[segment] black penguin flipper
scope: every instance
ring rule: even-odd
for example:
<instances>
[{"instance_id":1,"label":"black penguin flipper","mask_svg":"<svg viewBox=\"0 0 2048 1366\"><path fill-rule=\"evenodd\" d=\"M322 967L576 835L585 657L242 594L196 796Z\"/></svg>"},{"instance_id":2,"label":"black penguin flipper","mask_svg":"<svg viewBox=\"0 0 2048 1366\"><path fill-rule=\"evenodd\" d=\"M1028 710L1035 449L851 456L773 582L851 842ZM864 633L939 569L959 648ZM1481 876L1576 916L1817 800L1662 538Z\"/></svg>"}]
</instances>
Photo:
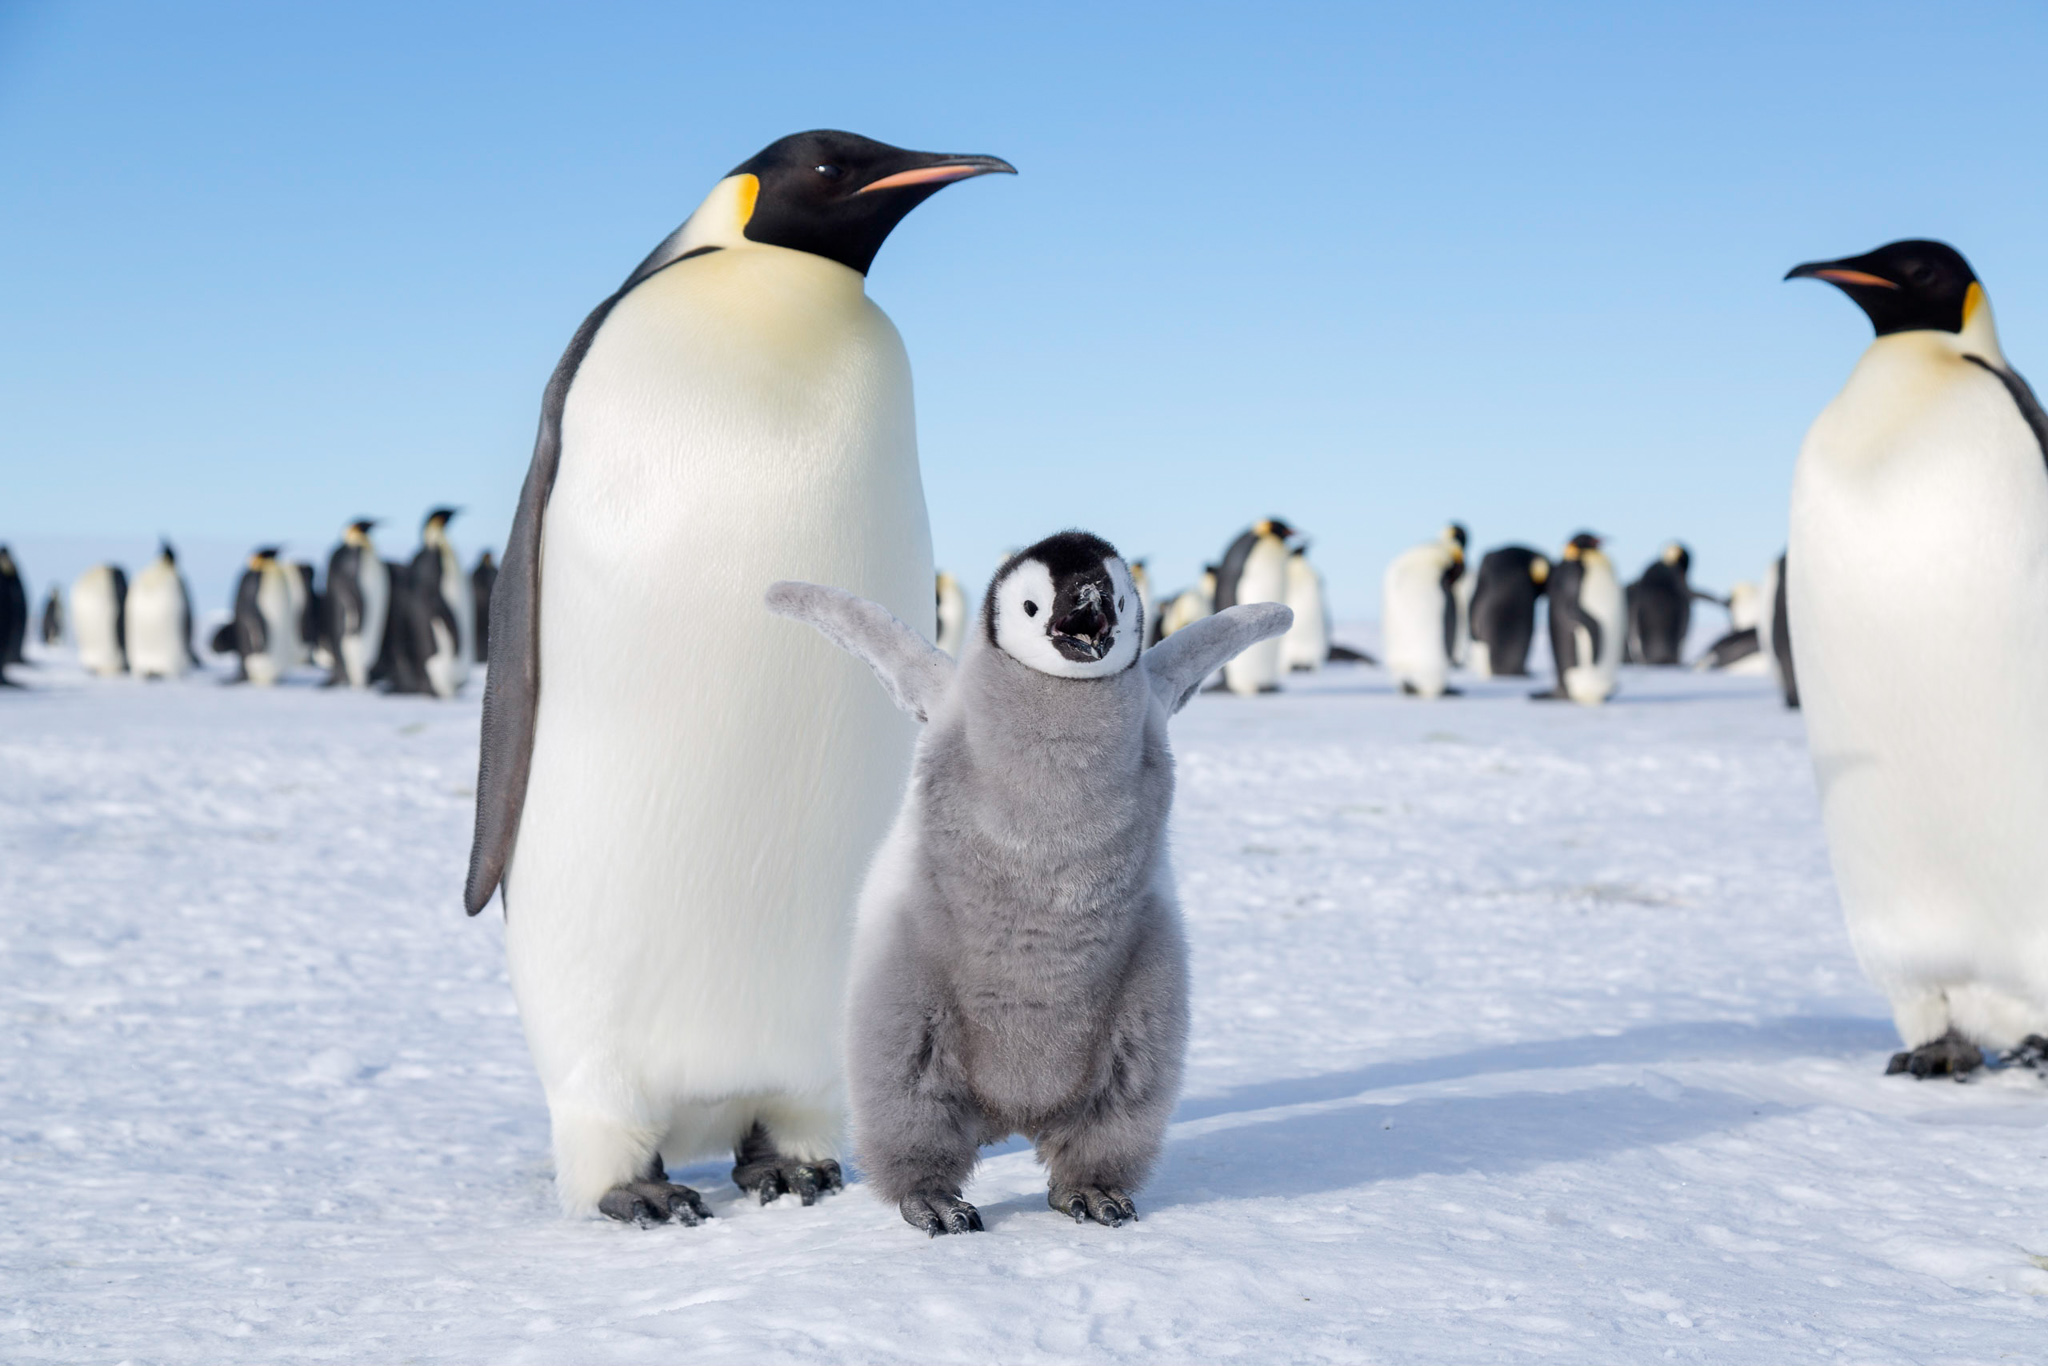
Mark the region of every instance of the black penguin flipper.
<instances>
[{"instance_id":1,"label":"black penguin flipper","mask_svg":"<svg viewBox=\"0 0 2048 1366\"><path fill-rule=\"evenodd\" d=\"M1572 606L1575 623L1586 631L1589 643L1590 658L1587 662L1588 666L1597 665L1603 654L1603 633L1600 623L1575 603Z\"/></svg>"},{"instance_id":2,"label":"black penguin flipper","mask_svg":"<svg viewBox=\"0 0 2048 1366\"><path fill-rule=\"evenodd\" d=\"M1976 355L1965 355L1966 360L1979 366L1998 378L2010 394L2043 453L2044 465L2048 465L2048 414L2027 382L2015 371L1999 367Z\"/></svg>"},{"instance_id":3,"label":"black penguin flipper","mask_svg":"<svg viewBox=\"0 0 2048 1366\"><path fill-rule=\"evenodd\" d=\"M267 627L259 602L261 577L254 569L244 573L238 585L237 600L233 622L236 652L244 657L263 652L268 646Z\"/></svg>"}]
</instances>

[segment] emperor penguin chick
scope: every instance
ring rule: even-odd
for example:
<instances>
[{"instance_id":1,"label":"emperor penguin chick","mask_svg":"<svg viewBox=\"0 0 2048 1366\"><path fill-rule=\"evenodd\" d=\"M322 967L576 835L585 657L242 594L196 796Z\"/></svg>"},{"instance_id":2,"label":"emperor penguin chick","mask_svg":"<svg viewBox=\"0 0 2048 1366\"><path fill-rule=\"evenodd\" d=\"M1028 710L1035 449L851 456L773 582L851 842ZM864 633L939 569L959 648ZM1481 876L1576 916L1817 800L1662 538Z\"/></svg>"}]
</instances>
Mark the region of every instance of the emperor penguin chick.
<instances>
[{"instance_id":1,"label":"emperor penguin chick","mask_svg":"<svg viewBox=\"0 0 2048 1366\"><path fill-rule=\"evenodd\" d=\"M878 605L832 588L783 581L768 590L771 610L806 622L870 664L896 703L925 721L904 802L861 891L848 1004L848 1070L856 1147L876 1191L928 1235L981 1229L979 1213L960 1196L983 1144L1026 1133L1049 1172L1049 1204L1061 1213L1114 1226L1137 1216L1130 1195L1152 1171L1179 1088L1188 1026L1187 954L1165 841L1174 785L1166 723L1211 673L1248 648L1282 635L1294 615L1283 603L1243 604L1190 624L1146 651L1142 610L1130 573L1110 544L1069 530L1022 551L999 570L959 665Z\"/></svg>"}]
</instances>

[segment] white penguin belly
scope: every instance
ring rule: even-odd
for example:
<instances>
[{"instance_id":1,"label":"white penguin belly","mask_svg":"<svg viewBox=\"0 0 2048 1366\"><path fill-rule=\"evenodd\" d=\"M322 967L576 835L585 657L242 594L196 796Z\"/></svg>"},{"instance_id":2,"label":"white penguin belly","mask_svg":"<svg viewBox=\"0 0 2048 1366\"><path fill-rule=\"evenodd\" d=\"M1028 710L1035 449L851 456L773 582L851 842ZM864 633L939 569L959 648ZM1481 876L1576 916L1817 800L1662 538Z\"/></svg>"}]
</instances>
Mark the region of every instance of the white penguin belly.
<instances>
[{"instance_id":1,"label":"white penguin belly","mask_svg":"<svg viewBox=\"0 0 2048 1366\"><path fill-rule=\"evenodd\" d=\"M158 562L140 572L127 595L126 618L131 671L140 676L182 677L188 666L184 630L185 600L175 571Z\"/></svg>"},{"instance_id":2,"label":"white penguin belly","mask_svg":"<svg viewBox=\"0 0 2048 1366\"><path fill-rule=\"evenodd\" d=\"M439 591L455 622L454 632L436 618L430 626L435 648L424 664L430 685L437 696L447 698L455 696L467 681L474 650L474 614L469 582L452 547L444 543L437 549L441 572Z\"/></svg>"},{"instance_id":3,"label":"white penguin belly","mask_svg":"<svg viewBox=\"0 0 2048 1366\"><path fill-rule=\"evenodd\" d=\"M1582 705L1601 705L1614 693L1626 621L1624 593L1603 554L1597 561L1588 555L1580 582L1578 604L1580 611L1593 619L1600 629L1600 650L1595 653L1591 633L1582 626L1575 627L1576 655L1583 662L1564 670L1562 679L1568 698Z\"/></svg>"},{"instance_id":4,"label":"white penguin belly","mask_svg":"<svg viewBox=\"0 0 2048 1366\"><path fill-rule=\"evenodd\" d=\"M1866 971L1890 994L1909 1047L1940 1033L1951 1009L1978 1016L1962 1023L1987 1042L2007 1046L2048 1016L2048 720L2048 478L2039 448L1992 377L1953 363L1945 385L1906 365L1909 348L1879 343L1808 437L1795 475L1788 588L1798 675L1833 864L1853 942ZM1989 993L2017 999L1969 1010L1970 998Z\"/></svg>"},{"instance_id":5,"label":"white penguin belly","mask_svg":"<svg viewBox=\"0 0 2048 1366\"><path fill-rule=\"evenodd\" d=\"M840 1018L852 910L861 875L899 800L915 734L861 665L798 624L771 618L762 603L767 584L784 577L831 584L874 599L929 634L933 624L933 567L916 455L908 366L895 330L845 268L803 253L749 247L682 263L646 281L613 310L579 369L563 415L562 461L543 529L538 719L526 803L506 882L509 962L532 1050L551 1099L635 1111L659 1134L677 1107L776 1092L806 1092L838 1103Z\"/></svg>"},{"instance_id":6,"label":"white penguin belly","mask_svg":"<svg viewBox=\"0 0 2048 1366\"><path fill-rule=\"evenodd\" d=\"M96 567L81 576L74 585L71 597L71 627L81 665L95 674L109 676L121 673L123 661L117 627L119 607L115 599L112 575L103 567Z\"/></svg>"}]
</instances>

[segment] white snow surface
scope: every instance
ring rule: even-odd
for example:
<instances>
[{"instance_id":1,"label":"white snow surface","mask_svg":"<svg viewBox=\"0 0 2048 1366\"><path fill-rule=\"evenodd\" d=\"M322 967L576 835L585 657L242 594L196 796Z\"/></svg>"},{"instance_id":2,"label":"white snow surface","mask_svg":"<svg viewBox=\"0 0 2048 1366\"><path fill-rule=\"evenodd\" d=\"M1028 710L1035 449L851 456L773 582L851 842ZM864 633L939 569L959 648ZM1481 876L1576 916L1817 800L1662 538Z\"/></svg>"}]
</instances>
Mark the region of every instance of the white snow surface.
<instances>
[{"instance_id":1,"label":"white snow surface","mask_svg":"<svg viewBox=\"0 0 2048 1366\"><path fill-rule=\"evenodd\" d=\"M1194 1029L1186 1095L1135 1227L1078 1226L1050 1212L1028 1147L992 1149L970 1189L989 1231L928 1242L858 1184L814 1208L746 1203L716 1165L685 1171L719 1217L697 1229L563 1220L550 1197L547 1120L503 971L498 910L465 920L459 898L472 818L478 687L456 704L318 690L90 680L53 659L0 699L0 1349L6 1361L976 1362L1155 1361L1992 1361L2048 1351L2048 1085L2014 1068L1967 1085L1883 1077L1893 1029L1850 955L1830 879L1800 725L1764 680L1625 670L1621 697L1603 711L1525 701L1531 681L1464 682L1467 696L1430 703L1395 697L1379 670L1341 667L1267 697L1200 696L1174 724L1180 779L1174 843L1193 951Z\"/></svg>"}]
</instances>

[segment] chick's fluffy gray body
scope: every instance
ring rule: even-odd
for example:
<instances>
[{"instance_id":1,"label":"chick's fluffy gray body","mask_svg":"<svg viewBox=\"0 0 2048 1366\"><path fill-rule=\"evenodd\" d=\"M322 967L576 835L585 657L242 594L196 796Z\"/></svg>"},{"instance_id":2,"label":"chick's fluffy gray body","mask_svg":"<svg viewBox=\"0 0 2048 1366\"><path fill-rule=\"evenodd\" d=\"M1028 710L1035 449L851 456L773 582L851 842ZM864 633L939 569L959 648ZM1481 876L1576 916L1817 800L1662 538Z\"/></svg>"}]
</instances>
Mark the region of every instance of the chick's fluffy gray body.
<instances>
[{"instance_id":1,"label":"chick's fluffy gray body","mask_svg":"<svg viewBox=\"0 0 2048 1366\"><path fill-rule=\"evenodd\" d=\"M1149 1172L1178 1089L1187 1030L1186 949L1166 864L1165 829L1174 790L1165 714L1141 667L1101 680L1040 675L978 637L921 743L905 808L863 905L848 1038L857 1145L877 1190L887 1198L958 1193L980 1145L1021 1131L1035 1140L1056 1186L1135 1188Z\"/></svg>"},{"instance_id":2,"label":"chick's fluffy gray body","mask_svg":"<svg viewBox=\"0 0 2048 1366\"><path fill-rule=\"evenodd\" d=\"M975 1218L958 1199L981 1145L1020 1132L1032 1138L1048 1170L1054 1207L1114 1223L1132 1212L1128 1195L1154 1167L1179 1087L1188 1027L1187 953L1165 845L1174 781L1166 724L1209 673L1250 644L1285 631L1292 615L1278 603L1238 607L1191 625L1107 677L1056 677L1029 667L976 631L958 667L876 605L814 585L778 584L768 597L773 610L807 621L870 663L899 704L926 720L903 808L863 887L849 1000L848 1065L856 1144L871 1185L916 1223Z\"/></svg>"}]
</instances>

